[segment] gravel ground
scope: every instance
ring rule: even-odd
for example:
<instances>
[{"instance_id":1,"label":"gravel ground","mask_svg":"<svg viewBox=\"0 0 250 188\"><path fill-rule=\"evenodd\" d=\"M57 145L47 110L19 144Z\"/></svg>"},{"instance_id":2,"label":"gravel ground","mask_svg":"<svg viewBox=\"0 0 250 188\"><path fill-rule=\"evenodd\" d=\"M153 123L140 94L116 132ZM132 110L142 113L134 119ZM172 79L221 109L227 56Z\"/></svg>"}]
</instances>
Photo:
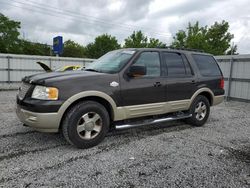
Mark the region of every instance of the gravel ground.
<instances>
[{"instance_id":1,"label":"gravel ground","mask_svg":"<svg viewBox=\"0 0 250 188\"><path fill-rule=\"evenodd\" d=\"M71 187L238 187L250 187L250 104L235 102L225 103L212 108L209 120L203 127L192 127L182 122L174 122L148 126L141 128L110 132L104 141L96 147L84 150L79 150L67 144L60 134L50 134L40 133L25 127L18 121L14 112L15 100L15 91L0 92L0 187L60 187L64 186Z\"/></svg>"}]
</instances>

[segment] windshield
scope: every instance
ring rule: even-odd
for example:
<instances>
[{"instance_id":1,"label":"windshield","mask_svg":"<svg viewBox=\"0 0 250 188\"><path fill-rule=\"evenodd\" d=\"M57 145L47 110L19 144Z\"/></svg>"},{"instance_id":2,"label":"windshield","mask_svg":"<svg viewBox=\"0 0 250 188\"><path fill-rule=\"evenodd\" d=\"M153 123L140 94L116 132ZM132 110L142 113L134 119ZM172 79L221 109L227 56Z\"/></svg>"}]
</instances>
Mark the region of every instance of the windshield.
<instances>
[{"instance_id":1,"label":"windshield","mask_svg":"<svg viewBox=\"0 0 250 188\"><path fill-rule=\"evenodd\" d=\"M109 52L101 57L90 64L86 66L85 71L91 71L107 73L117 73L127 62L132 56L135 52L136 51L130 50L120 50L118 51L113 51Z\"/></svg>"}]
</instances>

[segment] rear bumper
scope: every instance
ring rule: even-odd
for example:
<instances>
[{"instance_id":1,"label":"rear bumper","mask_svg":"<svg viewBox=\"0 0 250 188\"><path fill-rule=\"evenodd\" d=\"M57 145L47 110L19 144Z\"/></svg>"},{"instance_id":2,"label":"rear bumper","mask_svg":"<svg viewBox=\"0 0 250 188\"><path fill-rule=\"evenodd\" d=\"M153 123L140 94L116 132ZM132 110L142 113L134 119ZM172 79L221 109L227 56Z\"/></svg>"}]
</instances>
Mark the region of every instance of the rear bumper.
<instances>
[{"instance_id":1,"label":"rear bumper","mask_svg":"<svg viewBox=\"0 0 250 188\"><path fill-rule=\"evenodd\" d=\"M33 112L23 109L18 105L17 105L16 109L16 113L21 122L28 126L29 127L31 127L41 132L58 132L59 130L60 120L61 116L57 113L41 113Z\"/></svg>"},{"instance_id":2,"label":"rear bumper","mask_svg":"<svg viewBox=\"0 0 250 188\"><path fill-rule=\"evenodd\" d=\"M213 102L213 106L216 105L217 105L223 102L224 100L224 95L217 95L219 96L214 96Z\"/></svg>"}]
</instances>

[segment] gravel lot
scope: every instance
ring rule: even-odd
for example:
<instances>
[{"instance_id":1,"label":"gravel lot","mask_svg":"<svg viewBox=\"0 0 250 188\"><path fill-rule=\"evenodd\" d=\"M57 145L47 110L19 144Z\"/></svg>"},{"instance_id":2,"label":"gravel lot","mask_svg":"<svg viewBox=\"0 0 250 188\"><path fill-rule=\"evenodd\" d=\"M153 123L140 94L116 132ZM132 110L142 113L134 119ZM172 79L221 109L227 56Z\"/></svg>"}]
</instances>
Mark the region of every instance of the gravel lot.
<instances>
[{"instance_id":1,"label":"gravel lot","mask_svg":"<svg viewBox=\"0 0 250 188\"><path fill-rule=\"evenodd\" d=\"M16 91L5 91L0 93L0 187L60 187L64 186L89 187L238 187L250 187L250 104L235 102L225 103L212 108L209 120L204 127L192 127L182 122L174 122L148 126L141 128L119 131L112 131L101 144L93 148L82 150L77 149L67 144L60 134L50 134L40 133L25 127L18 121L14 112Z\"/></svg>"}]
</instances>

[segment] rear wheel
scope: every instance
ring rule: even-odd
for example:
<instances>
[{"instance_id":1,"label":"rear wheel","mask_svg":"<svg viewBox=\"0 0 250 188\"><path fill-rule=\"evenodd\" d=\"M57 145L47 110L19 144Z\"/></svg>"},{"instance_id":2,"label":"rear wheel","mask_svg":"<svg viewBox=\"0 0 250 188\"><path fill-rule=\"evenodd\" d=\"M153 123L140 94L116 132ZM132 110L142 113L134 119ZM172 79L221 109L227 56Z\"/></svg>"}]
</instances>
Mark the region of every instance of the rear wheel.
<instances>
[{"instance_id":1,"label":"rear wheel","mask_svg":"<svg viewBox=\"0 0 250 188\"><path fill-rule=\"evenodd\" d=\"M109 124L110 122L108 113L104 106L96 102L92 101L86 101L79 103L72 107L67 113L63 122L62 127L63 134L66 140L70 143L74 145L79 148L87 148L92 147L100 143L104 138L109 128Z\"/></svg>"},{"instance_id":2,"label":"rear wheel","mask_svg":"<svg viewBox=\"0 0 250 188\"><path fill-rule=\"evenodd\" d=\"M194 126L200 126L204 125L208 118L210 113L210 105L208 100L205 96L201 95L198 95L194 100L189 110L192 115L191 117L187 119L187 123L188 123Z\"/></svg>"}]
</instances>

